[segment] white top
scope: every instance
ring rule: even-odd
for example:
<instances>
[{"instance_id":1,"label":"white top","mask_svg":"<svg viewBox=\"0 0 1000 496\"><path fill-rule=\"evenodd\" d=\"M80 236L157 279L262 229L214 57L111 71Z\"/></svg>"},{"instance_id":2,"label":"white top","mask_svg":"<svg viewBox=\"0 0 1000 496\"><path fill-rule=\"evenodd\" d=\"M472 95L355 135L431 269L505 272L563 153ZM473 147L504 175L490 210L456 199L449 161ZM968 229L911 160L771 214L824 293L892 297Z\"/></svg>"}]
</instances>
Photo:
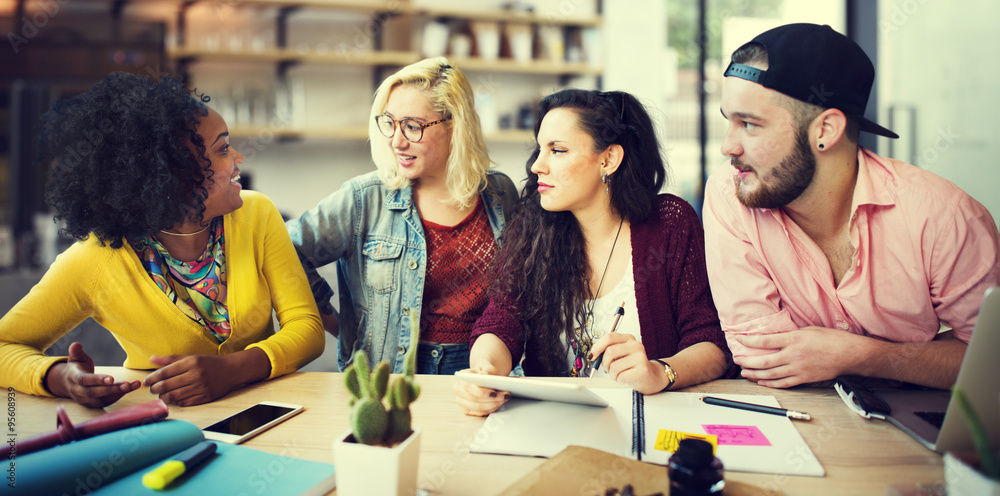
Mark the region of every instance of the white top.
<instances>
[{"instance_id":1,"label":"white top","mask_svg":"<svg viewBox=\"0 0 1000 496\"><path fill-rule=\"evenodd\" d=\"M603 296L594 300L588 300L586 304L594 304L592 318L594 323L592 330L594 343L610 330L617 308L624 300L624 313L620 318L615 332L621 334L628 334L634 336L641 343L641 337L637 309L631 258L622 278L614 288ZM567 345L569 369L571 368L576 357L572 350ZM595 376L608 376L605 372L599 370ZM563 345L567 344L563 336Z\"/></svg>"}]
</instances>

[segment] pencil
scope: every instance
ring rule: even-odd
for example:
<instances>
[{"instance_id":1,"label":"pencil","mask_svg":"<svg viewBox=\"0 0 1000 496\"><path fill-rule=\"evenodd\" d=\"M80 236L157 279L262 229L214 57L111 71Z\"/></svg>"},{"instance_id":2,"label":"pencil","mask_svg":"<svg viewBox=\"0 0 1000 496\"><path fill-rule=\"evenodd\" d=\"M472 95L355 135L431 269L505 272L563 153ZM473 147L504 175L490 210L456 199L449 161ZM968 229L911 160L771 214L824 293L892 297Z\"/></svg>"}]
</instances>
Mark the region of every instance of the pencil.
<instances>
[{"instance_id":1,"label":"pencil","mask_svg":"<svg viewBox=\"0 0 1000 496\"><path fill-rule=\"evenodd\" d=\"M701 399L704 403L713 405L733 408L757 412L782 416L797 420L810 420L811 418L808 413L785 409L724 399L702 395Z\"/></svg>"},{"instance_id":2,"label":"pencil","mask_svg":"<svg viewBox=\"0 0 1000 496\"><path fill-rule=\"evenodd\" d=\"M611 327L608 334L615 333L621 316L624 314L624 300L617 309L616 309ZM594 363L590 374L590 378L594 377L602 362L604 354L603 351L598 357Z\"/></svg>"}]
</instances>

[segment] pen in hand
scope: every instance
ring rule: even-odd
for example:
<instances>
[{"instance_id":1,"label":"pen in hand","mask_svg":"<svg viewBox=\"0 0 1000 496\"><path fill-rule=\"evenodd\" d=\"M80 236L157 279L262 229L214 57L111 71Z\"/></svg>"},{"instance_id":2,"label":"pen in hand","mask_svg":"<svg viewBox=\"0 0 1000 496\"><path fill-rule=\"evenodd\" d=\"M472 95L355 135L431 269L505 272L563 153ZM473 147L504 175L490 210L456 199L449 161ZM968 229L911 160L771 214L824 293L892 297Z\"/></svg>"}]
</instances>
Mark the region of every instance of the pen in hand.
<instances>
[{"instance_id":1,"label":"pen in hand","mask_svg":"<svg viewBox=\"0 0 1000 496\"><path fill-rule=\"evenodd\" d=\"M616 331L620 318L624 313L624 300L617 309L616 309L611 327L608 334L614 333ZM591 369L590 378L593 378L598 370L603 360L604 352L602 352L595 361Z\"/></svg>"}]
</instances>

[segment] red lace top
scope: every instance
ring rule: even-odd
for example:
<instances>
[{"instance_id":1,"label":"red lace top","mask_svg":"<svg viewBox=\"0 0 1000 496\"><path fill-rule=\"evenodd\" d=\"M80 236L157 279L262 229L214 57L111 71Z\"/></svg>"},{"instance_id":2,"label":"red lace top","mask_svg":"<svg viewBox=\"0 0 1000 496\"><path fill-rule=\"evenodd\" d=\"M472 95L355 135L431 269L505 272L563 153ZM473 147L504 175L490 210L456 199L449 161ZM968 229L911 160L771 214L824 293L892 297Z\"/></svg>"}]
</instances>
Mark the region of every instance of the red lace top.
<instances>
[{"instance_id":1,"label":"red lace top","mask_svg":"<svg viewBox=\"0 0 1000 496\"><path fill-rule=\"evenodd\" d=\"M444 343L468 343L470 331L488 303L487 293L487 269L497 249L497 245L481 200L471 213L455 226L443 226L423 220L427 250L427 268L422 306L420 339Z\"/></svg>"}]
</instances>

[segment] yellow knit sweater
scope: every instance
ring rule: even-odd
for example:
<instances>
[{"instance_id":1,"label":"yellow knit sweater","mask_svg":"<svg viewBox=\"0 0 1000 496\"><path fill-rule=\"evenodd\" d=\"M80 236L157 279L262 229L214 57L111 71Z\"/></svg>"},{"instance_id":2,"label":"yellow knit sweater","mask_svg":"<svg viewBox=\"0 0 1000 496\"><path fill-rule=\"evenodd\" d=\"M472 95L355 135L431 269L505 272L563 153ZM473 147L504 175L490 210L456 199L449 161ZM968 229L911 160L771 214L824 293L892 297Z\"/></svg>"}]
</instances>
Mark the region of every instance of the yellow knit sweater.
<instances>
[{"instance_id":1,"label":"yellow knit sweater","mask_svg":"<svg viewBox=\"0 0 1000 496\"><path fill-rule=\"evenodd\" d=\"M46 356L41 352L89 316L109 330L127 353L125 367L137 369L157 368L148 360L151 355L227 354L255 347L262 348L271 362L270 378L290 373L322 354L325 340L319 314L305 275L278 211L270 200L260 193L243 191L243 207L224 216L225 249L228 283L227 302L232 334L221 344L200 325L183 314L154 283L129 245L117 250L101 245L95 236L76 243L58 257L37 285L8 313L0 319L0 385L31 394L51 396L42 383L48 369L67 358ZM272 323L272 309L276 314L281 331L275 333Z\"/></svg>"}]
</instances>

